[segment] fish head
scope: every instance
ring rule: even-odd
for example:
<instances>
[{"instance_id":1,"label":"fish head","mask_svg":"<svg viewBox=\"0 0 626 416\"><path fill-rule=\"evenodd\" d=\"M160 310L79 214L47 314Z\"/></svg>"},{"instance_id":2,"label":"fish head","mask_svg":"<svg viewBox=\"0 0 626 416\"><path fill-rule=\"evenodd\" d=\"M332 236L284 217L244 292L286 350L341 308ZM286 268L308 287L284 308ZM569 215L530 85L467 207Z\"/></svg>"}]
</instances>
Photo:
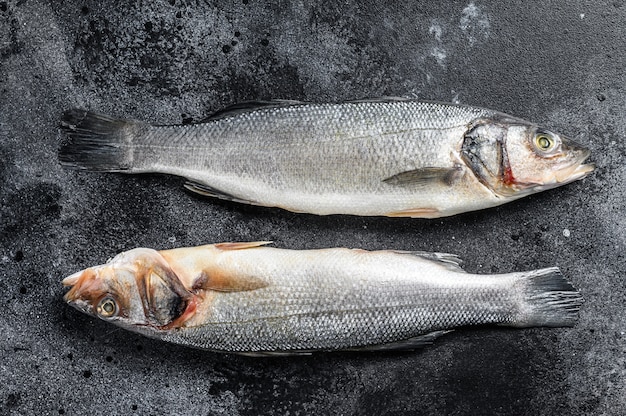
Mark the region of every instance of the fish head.
<instances>
[{"instance_id":1,"label":"fish head","mask_svg":"<svg viewBox=\"0 0 626 416\"><path fill-rule=\"evenodd\" d=\"M143 328L166 329L174 327L188 318L195 308L194 296L184 286L159 253L153 249L139 248L119 254L105 264L89 268L65 278L62 283L71 287L64 298L70 305L83 312L132 330Z\"/></svg>"},{"instance_id":2,"label":"fish head","mask_svg":"<svg viewBox=\"0 0 626 416\"><path fill-rule=\"evenodd\" d=\"M503 116L492 120L478 120L466 132L461 151L461 157L479 180L499 197L519 197L557 187L585 177L594 170L594 164L583 164L590 154L588 149L565 137L541 127L507 116Z\"/></svg>"}]
</instances>

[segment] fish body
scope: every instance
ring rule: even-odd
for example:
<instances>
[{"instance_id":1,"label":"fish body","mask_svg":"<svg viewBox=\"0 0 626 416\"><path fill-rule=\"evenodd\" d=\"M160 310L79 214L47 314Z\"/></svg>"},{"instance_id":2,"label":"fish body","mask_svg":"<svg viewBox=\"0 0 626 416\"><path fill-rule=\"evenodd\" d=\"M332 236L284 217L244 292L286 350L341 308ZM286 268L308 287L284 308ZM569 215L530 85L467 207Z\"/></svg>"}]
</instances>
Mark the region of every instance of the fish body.
<instances>
[{"instance_id":1,"label":"fish body","mask_svg":"<svg viewBox=\"0 0 626 416\"><path fill-rule=\"evenodd\" d=\"M413 349L456 327L488 324L518 327L543 326L572 326L583 298L555 268L497 275L479 275L466 273L460 267L458 258L450 254L389 251L370 251L341 248L313 250L290 250L267 247L262 243L227 243L162 251L141 248L122 253L103 265L90 268L66 278L64 284L73 288L64 297L72 306L133 331L166 341L203 349L255 355L272 354L295 354L315 351Z\"/></svg>"},{"instance_id":2,"label":"fish body","mask_svg":"<svg viewBox=\"0 0 626 416\"><path fill-rule=\"evenodd\" d=\"M205 122L191 125L157 126L137 121L121 120L81 110L67 111L61 126L69 139L59 149L59 159L64 166L82 169L131 173L157 172L181 176L188 180L186 188L201 194L233 201L322 215L339 214L436 218L494 206L582 178L594 168L581 163L590 155L588 150L559 135L522 120L495 111L467 106L396 99L329 104L319 104L278 101L250 107L239 106L224 110Z\"/></svg>"}]
</instances>

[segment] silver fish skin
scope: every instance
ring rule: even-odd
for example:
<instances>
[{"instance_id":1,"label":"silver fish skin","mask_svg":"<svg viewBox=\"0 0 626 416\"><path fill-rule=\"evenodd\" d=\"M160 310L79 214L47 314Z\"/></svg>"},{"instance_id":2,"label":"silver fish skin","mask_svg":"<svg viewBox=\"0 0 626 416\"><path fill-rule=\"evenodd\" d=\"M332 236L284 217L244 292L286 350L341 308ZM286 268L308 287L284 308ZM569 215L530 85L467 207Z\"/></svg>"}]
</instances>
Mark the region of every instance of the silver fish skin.
<instances>
[{"instance_id":1,"label":"silver fish skin","mask_svg":"<svg viewBox=\"0 0 626 416\"><path fill-rule=\"evenodd\" d=\"M529 194L556 187L584 177L594 169L583 161L590 155L588 150L564 137L533 124L499 112L468 106L396 99L329 104L318 104L279 101L248 108L241 106L224 110L205 122L193 125L155 126L138 121L122 120L81 110L69 110L60 124L68 139L59 148L59 161L66 167L91 170L131 173L159 172L187 178L186 188L201 194L233 201L322 215L333 214L435 218L496 206Z\"/></svg>"},{"instance_id":2,"label":"silver fish skin","mask_svg":"<svg viewBox=\"0 0 626 416\"><path fill-rule=\"evenodd\" d=\"M414 349L457 327L488 324L516 327L549 326L573 326L583 298L563 277L557 268L496 275L480 275L465 273L460 267L458 258L450 254L389 251L370 251L341 248L313 250L290 250L267 247L260 243L229 243L161 251L141 248L122 253L103 265L90 268L65 278L63 284L72 288L64 297L67 302L81 311L151 337L174 343L203 349L252 355L295 354L317 351Z\"/></svg>"}]
</instances>

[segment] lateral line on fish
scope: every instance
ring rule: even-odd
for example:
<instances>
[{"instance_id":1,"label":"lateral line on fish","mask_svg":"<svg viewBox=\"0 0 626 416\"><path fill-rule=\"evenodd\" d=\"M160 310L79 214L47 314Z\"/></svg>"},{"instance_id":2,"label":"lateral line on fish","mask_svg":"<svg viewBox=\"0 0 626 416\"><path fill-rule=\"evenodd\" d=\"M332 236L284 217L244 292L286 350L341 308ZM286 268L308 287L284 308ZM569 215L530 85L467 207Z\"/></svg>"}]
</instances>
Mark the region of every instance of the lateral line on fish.
<instances>
[{"instance_id":1,"label":"lateral line on fish","mask_svg":"<svg viewBox=\"0 0 626 416\"><path fill-rule=\"evenodd\" d=\"M405 308L414 308L417 306L413 304L408 304L404 305L378 306L368 308L340 309L316 312L308 312L298 313L276 316L261 317L252 319L227 321L209 321L205 322L201 325L185 325L184 328L197 328L209 325L228 325L263 321L270 320L275 320L298 317L311 317L331 314L348 313L360 313L368 311L389 310L395 310Z\"/></svg>"},{"instance_id":2,"label":"lateral line on fish","mask_svg":"<svg viewBox=\"0 0 626 416\"><path fill-rule=\"evenodd\" d=\"M405 134L420 131L439 131L452 130L464 127L462 123L461 125L448 127L436 128L416 128L401 130L390 132L375 133L368 135L341 137L336 136L323 140L316 140L315 143L344 142L374 137L382 137L401 134ZM126 144L119 146L122 147L168 149L179 149L180 147L175 144L176 142L172 141L173 144L152 144L132 143L132 145ZM184 149L195 150L202 150L213 151L214 147L209 145L205 146L193 146L186 144ZM285 145L277 145L276 144L266 146L266 149L281 149L293 146ZM170 126L157 126L165 128ZM192 126L202 126L202 124ZM208 140L212 140L210 136Z\"/></svg>"}]
</instances>

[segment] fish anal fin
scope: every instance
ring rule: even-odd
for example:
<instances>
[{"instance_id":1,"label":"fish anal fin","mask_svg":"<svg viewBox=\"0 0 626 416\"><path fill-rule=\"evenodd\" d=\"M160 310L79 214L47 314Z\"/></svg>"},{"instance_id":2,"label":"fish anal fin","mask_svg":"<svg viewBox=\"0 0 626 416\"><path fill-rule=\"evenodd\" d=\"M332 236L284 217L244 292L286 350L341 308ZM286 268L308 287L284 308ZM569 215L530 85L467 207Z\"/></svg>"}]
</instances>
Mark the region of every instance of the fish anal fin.
<instances>
[{"instance_id":1,"label":"fish anal fin","mask_svg":"<svg viewBox=\"0 0 626 416\"><path fill-rule=\"evenodd\" d=\"M278 357L301 356L307 356L311 355L316 351L304 350L298 350L294 351L262 351L240 352L234 352L234 354L244 356L257 358L270 357Z\"/></svg>"},{"instance_id":2,"label":"fish anal fin","mask_svg":"<svg viewBox=\"0 0 626 416\"><path fill-rule=\"evenodd\" d=\"M185 188L190 191L206 197L211 197L234 202L255 205L259 205L257 202L239 198L226 192L220 190L204 184L198 182L192 181L187 181L184 185Z\"/></svg>"},{"instance_id":3,"label":"fish anal fin","mask_svg":"<svg viewBox=\"0 0 626 416\"><path fill-rule=\"evenodd\" d=\"M338 352L346 351L349 352L364 352L409 351L422 348L432 344L437 338L454 331L452 330L439 330L396 342L344 349L342 350L291 350L281 351L258 351L236 352L236 354L253 357L276 357L287 356L310 355L317 352L329 351Z\"/></svg>"},{"instance_id":4,"label":"fish anal fin","mask_svg":"<svg viewBox=\"0 0 626 416\"><path fill-rule=\"evenodd\" d=\"M404 210L387 213L385 215L389 217L399 217L422 218L437 218L441 216L439 209L428 207L420 207L418 208L412 208Z\"/></svg>"},{"instance_id":5,"label":"fish anal fin","mask_svg":"<svg viewBox=\"0 0 626 416\"><path fill-rule=\"evenodd\" d=\"M426 186L436 184L450 186L454 184L463 174L463 169L460 164L453 167L428 167L401 172L383 180L386 184L397 186Z\"/></svg>"},{"instance_id":6,"label":"fish anal fin","mask_svg":"<svg viewBox=\"0 0 626 416\"><path fill-rule=\"evenodd\" d=\"M261 279L253 276L237 275L223 273L215 269L202 271L194 280L191 289L194 293L200 290L209 290L221 292L238 292L255 290L263 288L270 284Z\"/></svg>"},{"instance_id":7,"label":"fish anal fin","mask_svg":"<svg viewBox=\"0 0 626 416\"><path fill-rule=\"evenodd\" d=\"M380 344L349 349L349 351L393 351L412 350L424 347L433 343L435 339L448 333L453 332L453 330L438 330L399 341L384 344Z\"/></svg>"},{"instance_id":8,"label":"fish anal fin","mask_svg":"<svg viewBox=\"0 0 626 416\"><path fill-rule=\"evenodd\" d=\"M232 242L218 243L214 245L214 247L223 250L239 250L253 248L262 246L267 245L272 243L272 241L258 241L254 242Z\"/></svg>"}]
</instances>

